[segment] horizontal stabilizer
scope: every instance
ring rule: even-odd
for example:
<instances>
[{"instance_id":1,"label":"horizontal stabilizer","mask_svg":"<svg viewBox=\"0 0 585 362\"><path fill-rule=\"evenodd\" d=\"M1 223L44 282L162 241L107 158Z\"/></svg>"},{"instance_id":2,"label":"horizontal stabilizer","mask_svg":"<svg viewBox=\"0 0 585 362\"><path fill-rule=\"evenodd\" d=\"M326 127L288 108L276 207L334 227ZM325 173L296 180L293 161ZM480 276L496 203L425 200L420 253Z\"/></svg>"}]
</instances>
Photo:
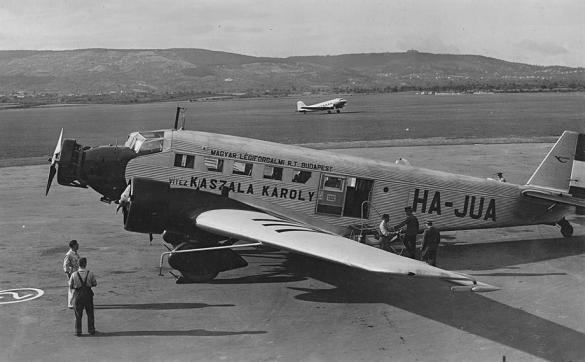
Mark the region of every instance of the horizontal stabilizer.
<instances>
[{"instance_id":1,"label":"horizontal stabilizer","mask_svg":"<svg viewBox=\"0 0 585 362\"><path fill-rule=\"evenodd\" d=\"M542 191L532 190L526 190L521 193L525 196L531 197L535 198L554 202L578 207L585 207L585 199L574 197L570 194L556 193Z\"/></svg>"}]
</instances>

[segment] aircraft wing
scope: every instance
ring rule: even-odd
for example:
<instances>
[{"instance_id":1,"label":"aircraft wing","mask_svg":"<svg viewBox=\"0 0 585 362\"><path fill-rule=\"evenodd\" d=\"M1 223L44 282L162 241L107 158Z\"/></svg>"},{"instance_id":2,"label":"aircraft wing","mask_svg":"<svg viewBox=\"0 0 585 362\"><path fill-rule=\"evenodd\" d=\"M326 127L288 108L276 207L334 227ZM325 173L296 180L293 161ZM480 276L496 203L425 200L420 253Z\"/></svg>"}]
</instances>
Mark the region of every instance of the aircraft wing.
<instances>
[{"instance_id":1,"label":"aircraft wing","mask_svg":"<svg viewBox=\"0 0 585 362\"><path fill-rule=\"evenodd\" d=\"M341 236L330 234L316 230L307 225L290 221L257 211L252 211L229 209L220 209L203 212L196 219L197 227L216 234L251 242L260 242L268 246L302 254L376 273L400 276L412 276L440 278L464 286L462 287L453 287L452 290L466 290L481 292L499 290L499 288L478 282L471 276L448 271L434 267L419 261L399 256L352 240Z\"/></svg>"},{"instance_id":2,"label":"aircraft wing","mask_svg":"<svg viewBox=\"0 0 585 362\"><path fill-rule=\"evenodd\" d=\"M526 190L521 193L525 196L531 197L563 204L580 207L585 207L585 199L574 197L569 194L558 193L542 191L538 190Z\"/></svg>"}]
</instances>

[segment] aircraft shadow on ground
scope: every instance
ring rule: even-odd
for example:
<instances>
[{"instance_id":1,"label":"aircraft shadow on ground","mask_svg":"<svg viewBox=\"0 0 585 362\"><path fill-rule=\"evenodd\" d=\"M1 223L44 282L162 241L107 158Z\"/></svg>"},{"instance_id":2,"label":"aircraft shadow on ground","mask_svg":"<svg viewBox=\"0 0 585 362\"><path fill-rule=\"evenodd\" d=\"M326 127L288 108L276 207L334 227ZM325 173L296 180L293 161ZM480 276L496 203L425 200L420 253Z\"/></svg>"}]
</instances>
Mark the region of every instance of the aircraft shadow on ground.
<instances>
[{"instance_id":1,"label":"aircraft shadow on ground","mask_svg":"<svg viewBox=\"0 0 585 362\"><path fill-rule=\"evenodd\" d=\"M262 272L259 274L249 275L233 278L220 276L209 283L213 284L223 284L227 285L234 284L263 284L282 283L299 282L307 279L307 278L291 272L281 265L286 259L291 257L291 255L278 250L269 248L261 249L257 250L242 250L238 253L250 262L258 258L263 261L267 259L276 262L273 264L264 264L260 265Z\"/></svg>"},{"instance_id":2,"label":"aircraft shadow on ground","mask_svg":"<svg viewBox=\"0 0 585 362\"><path fill-rule=\"evenodd\" d=\"M162 330L158 331L130 331L108 332L98 332L94 337L130 337L137 336L135 337L152 336L181 336L204 337L219 337L239 335L251 335L266 334L266 331L242 331L238 332L230 331L210 331L202 329L194 329L196 330L174 331L166 331Z\"/></svg>"},{"instance_id":3,"label":"aircraft shadow on ground","mask_svg":"<svg viewBox=\"0 0 585 362\"><path fill-rule=\"evenodd\" d=\"M468 292L451 292L448 283L435 280L403 277L390 278L318 260L307 259L303 262L285 262L286 267L293 272L321 281L333 286L329 289L290 288L301 292L296 298L303 301L340 304L355 303L363 304L372 303L383 303L443 324L510 347L547 360L577 360L585 354L585 335L577 331L475 293Z\"/></svg>"},{"instance_id":4,"label":"aircraft shadow on ground","mask_svg":"<svg viewBox=\"0 0 585 362\"><path fill-rule=\"evenodd\" d=\"M145 303L143 304L103 304L94 306L95 309L131 309L154 310L161 310L184 309L198 309L214 307L232 307L235 305L229 304L212 305L204 303Z\"/></svg>"},{"instance_id":5,"label":"aircraft shadow on ground","mask_svg":"<svg viewBox=\"0 0 585 362\"><path fill-rule=\"evenodd\" d=\"M567 238L540 239L524 240L516 240L488 243L466 244L459 244L442 241L437 254L437 266L444 269L451 270L490 270L504 268L513 268L509 266L543 261L578 255L585 253L585 242L582 236Z\"/></svg>"},{"instance_id":6,"label":"aircraft shadow on ground","mask_svg":"<svg viewBox=\"0 0 585 362\"><path fill-rule=\"evenodd\" d=\"M279 284L284 283L298 282L308 279L298 274L292 273L281 265L262 265L262 268L270 268L261 274L251 275L234 278L221 278L213 280L211 284L229 285L234 284L271 284L275 283Z\"/></svg>"},{"instance_id":7,"label":"aircraft shadow on ground","mask_svg":"<svg viewBox=\"0 0 585 362\"><path fill-rule=\"evenodd\" d=\"M310 278L321 281L333 286L329 289L290 288L301 292L295 298L305 301L340 304L353 303L383 303L493 341L547 360L577 360L585 354L585 334L475 293L451 293L448 283L421 278L393 277L382 276L308 257L291 254L286 258L282 264L273 264L262 266L272 268L262 275L214 281L219 284L294 281ZM439 251L439 267L451 270L469 269L473 270L518 269L515 265L578 255L584 253L583 236L564 239L548 239L509 241L477 244L443 244ZM528 274L527 273L483 273L490 276L520 276L563 275L563 273Z\"/></svg>"}]
</instances>

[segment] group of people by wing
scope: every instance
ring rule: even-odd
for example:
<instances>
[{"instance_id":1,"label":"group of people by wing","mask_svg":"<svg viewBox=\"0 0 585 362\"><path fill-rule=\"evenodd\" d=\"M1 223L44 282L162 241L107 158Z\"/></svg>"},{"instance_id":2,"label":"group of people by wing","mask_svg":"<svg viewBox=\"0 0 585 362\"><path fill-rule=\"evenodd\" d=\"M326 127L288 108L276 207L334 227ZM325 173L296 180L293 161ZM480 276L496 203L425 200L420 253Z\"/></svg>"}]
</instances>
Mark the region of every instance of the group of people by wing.
<instances>
[{"instance_id":1,"label":"group of people by wing","mask_svg":"<svg viewBox=\"0 0 585 362\"><path fill-rule=\"evenodd\" d=\"M416 259L416 239L420 227L418 219L413 213L412 207L405 207L406 218L402 222L396 225L392 226L388 214L384 214L379 227L380 231L381 248L386 251L392 252L391 243L397 234L397 230L404 228L403 244L408 253L410 258ZM421 260L435 267L436 265L437 248L440 242L440 232L433 225L433 220L425 220L426 228L423 234L421 250Z\"/></svg>"}]
</instances>

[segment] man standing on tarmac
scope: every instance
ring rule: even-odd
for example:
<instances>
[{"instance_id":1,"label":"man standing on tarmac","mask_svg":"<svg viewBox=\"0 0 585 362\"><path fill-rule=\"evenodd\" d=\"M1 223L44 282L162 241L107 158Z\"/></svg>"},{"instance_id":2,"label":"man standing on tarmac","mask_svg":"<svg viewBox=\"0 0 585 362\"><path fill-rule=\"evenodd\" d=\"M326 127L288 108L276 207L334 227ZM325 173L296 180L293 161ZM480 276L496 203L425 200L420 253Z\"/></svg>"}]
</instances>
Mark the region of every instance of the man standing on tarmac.
<instances>
[{"instance_id":1,"label":"man standing on tarmac","mask_svg":"<svg viewBox=\"0 0 585 362\"><path fill-rule=\"evenodd\" d=\"M440 233L437 229L433 227L433 222L430 220L426 220L425 223L427 227L423 234L423 239L421 249L421 261L425 262L432 266L436 266L436 258L437 248L440 242Z\"/></svg>"},{"instance_id":2,"label":"man standing on tarmac","mask_svg":"<svg viewBox=\"0 0 585 362\"><path fill-rule=\"evenodd\" d=\"M394 229L399 229L404 226L406 226L405 235L403 241L404 245L408 251L410 258L415 259L416 257L416 237L418 233L419 227L419 223L417 217L413 215L412 211L412 207L408 206L409 207L405 207L405 212L407 216L405 220L399 224L394 227Z\"/></svg>"},{"instance_id":3,"label":"man standing on tarmac","mask_svg":"<svg viewBox=\"0 0 585 362\"><path fill-rule=\"evenodd\" d=\"M78 253L79 245L76 240L71 240L69 243L70 250L66 254L64 258L63 267L65 273L69 282L71 275L79 269L79 264L80 256ZM70 288L68 291L68 308L72 309L73 307L72 300L73 292Z\"/></svg>"},{"instance_id":4,"label":"man standing on tarmac","mask_svg":"<svg viewBox=\"0 0 585 362\"><path fill-rule=\"evenodd\" d=\"M86 269L87 263L87 259L82 257L79 261L79 270L72 275L69 282L70 289L75 291L74 295L75 329L75 335L79 337L82 333L82 322L83 310L85 310L87 314L88 326L88 331L90 335L95 335L94 313L93 294L91 288L97 286L97 281L93 273Z\"/></svg>"}]
</instances>

